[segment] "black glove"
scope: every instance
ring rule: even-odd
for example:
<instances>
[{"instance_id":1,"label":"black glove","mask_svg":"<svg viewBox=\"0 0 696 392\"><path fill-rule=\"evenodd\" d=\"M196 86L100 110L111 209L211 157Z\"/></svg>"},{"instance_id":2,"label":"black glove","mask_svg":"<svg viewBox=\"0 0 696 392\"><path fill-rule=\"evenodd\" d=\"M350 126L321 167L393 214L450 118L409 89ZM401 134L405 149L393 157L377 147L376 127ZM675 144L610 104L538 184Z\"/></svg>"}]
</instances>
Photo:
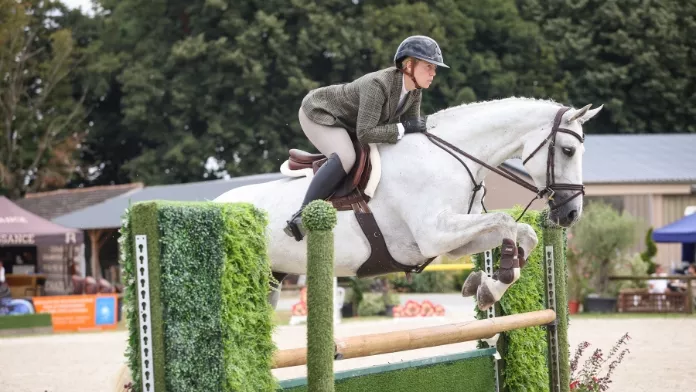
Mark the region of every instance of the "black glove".
<instances>
[{"instance_id":1,"label":"black glove","mask_svg":"<svg viewBox=\"0 0 696 392\"><path fill-rule=\"evenodd\" d=\"M406 119L402 121L402 125L404 126L404 130L406 134L412 133L425 132L426 130L426 126L427 116L422 117L415 117Z\"/></svg>"}]
</instances>

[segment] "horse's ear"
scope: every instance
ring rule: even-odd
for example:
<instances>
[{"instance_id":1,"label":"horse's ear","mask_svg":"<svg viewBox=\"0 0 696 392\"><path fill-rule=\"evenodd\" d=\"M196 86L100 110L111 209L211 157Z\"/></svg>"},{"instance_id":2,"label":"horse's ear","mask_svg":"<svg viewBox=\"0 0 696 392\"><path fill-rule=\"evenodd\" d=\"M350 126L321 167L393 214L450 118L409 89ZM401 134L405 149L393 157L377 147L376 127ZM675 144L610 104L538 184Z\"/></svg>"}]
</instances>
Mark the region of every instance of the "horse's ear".
<instances>
[{"instance_id":1,"label":"horse's ear","mask_svg":"<svg viewBox=\"0 0 696 392\"><path fill-rule=\"evenodd\" d=\"M602 109L604 105L600 105L600 106L594 109L590 110L584 115L580 118L578 120L580 124L582 124L588 121L598 114Z\"/></svg>"},{"instance_id":2,"label":"horse's ear","mask_svg":"<svg viewBox=\"0 0 696 392\"><path fill-rule=\"evenodd\" d=\"M570 123L576 120L581 124L582 124L594 117L603 107L601 104L597 109L589 110L592 105L593 104L589 104L574 112L565 122Z\"/></svg>"}]
</instances>

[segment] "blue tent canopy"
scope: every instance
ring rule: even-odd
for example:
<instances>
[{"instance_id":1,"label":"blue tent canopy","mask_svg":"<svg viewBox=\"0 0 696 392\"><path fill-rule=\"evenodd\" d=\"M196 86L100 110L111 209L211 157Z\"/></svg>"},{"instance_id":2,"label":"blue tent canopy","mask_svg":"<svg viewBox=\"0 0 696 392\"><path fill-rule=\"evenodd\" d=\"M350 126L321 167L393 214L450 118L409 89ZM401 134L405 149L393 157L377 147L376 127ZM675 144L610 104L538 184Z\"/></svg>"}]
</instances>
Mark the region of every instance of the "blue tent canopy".
<instances>
[{"instance_id":1,"label":"blue tent canopy","mask_svg":"<svg viewBox=\"0 0 696 392\"><path fill-rule=\"evenodd\" d=\"M693 213L654 231L652 235L654 241L658 242L677 243L682 243L682 260L692 263L696 260L696 213Z\"/></svg>"},{"instance_id":2,"label":"blue tent canopy","mask_svg":"<svg viewBox=\"0 0 696 392\"><path fill-rule=\"evenodd\" d=\"M682 243L696 243L696 213L693 213L684 217L661 228L654 230L652 236L654 241L659 242Z\"/></svg>"}]
</instances>

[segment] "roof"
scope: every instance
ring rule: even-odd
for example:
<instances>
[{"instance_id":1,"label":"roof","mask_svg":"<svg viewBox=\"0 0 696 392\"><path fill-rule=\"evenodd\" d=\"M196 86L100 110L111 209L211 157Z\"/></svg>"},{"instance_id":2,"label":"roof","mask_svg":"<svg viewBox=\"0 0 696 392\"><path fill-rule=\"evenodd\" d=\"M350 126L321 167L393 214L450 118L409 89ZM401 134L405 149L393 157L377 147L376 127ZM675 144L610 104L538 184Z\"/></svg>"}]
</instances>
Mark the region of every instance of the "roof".
<instances>
[{"instance_id":1,"label":"roof","mask_svg":"<svg viewBox=\"0 0 696 392\"><path fill-rule=\"evenodd\" d=\"M679 183L696 184L696 134L637 134L599 135L587 134L585 141L585 151L583 159L583 180L584 184L619 183ZM520 159L506 161L507 164L516 169L525 172Z\"/></svg>"},{"instance_id":2,"label":"roof","mask_svg":"<svg viewBox=\"0 0 696 392\"><path fill-rule=\"evenodd\" d=\"M57 223L69 227L84 229L118 228L122 225L121 218L128 206L137 202L155 200L184 201L211 201L228 190L246 185L271 181L287 177L280 173L270 173L217 180L167 185L150 186L124 194L95 205L52 219Z\"/></svg>"},{"instance_id":3,"label":"roof","mask_svg":"<svg viewBox=\"0 0 696 392\"><path fill-rule=\"evenodd\" d=\"M129 183L131 184L97 186L82 188L66 189L62 189L54 191L31 193L27 194L23 199L14 200L15 203L24 209L42 217L46 219L51 219L100 203L104 201L131 191L135 189L140 189L145 186L141 183Z\"/></svg>"},{"instance_id":4,"label":"roof","mask_svg":"<svg viewBox=\"0 0 696 392\"><path fill-rule=\"evenodd\" d=\"M654 230L652 236L654 241L658 242L685 243L696 242L696 213L693 213L678 220L658 229Z\"/></svg>"},{"instance_id":5,"label":"roof","mask_svg":"<svg viewBox=\"0 0 696 392\"><path fill-rule=\"evenodd\" d=\"M80 243L82 240L82 232L71 228L64 227L41 217L23 209L4 196L0 196L0 245L21 245L23 244L32 245L38 242L65 243L65 235L73 232L75 238L80 237Z\"/></svg>"}]
</instances>

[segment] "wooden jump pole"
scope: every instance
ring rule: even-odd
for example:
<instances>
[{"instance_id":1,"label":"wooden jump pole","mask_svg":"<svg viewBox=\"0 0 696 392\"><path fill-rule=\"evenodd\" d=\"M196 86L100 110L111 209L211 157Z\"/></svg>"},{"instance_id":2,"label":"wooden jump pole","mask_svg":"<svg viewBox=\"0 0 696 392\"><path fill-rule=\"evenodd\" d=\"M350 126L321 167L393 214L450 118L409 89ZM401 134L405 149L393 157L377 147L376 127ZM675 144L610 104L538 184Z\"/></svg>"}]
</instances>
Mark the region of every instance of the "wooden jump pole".
<instances>
[{"instance_id":1,"label":"wooden jump pole","mask_svg":"<svg viewBox=\"0 0 696 392\"><path fill-rule=\"evenodd\" d=\"M355 358L437 346L490 338L499 333L521 328L544 325L553 322L556 317L556 313L550 309L536 311L492 318L483 320L477 320L432 327L426 327L408 330L358 336L335 339L336 353L343 359ZM282 368L307 364L307 348L298 348L278 351L274 354L272 368Z\"/></svg>"}]
</instances>

